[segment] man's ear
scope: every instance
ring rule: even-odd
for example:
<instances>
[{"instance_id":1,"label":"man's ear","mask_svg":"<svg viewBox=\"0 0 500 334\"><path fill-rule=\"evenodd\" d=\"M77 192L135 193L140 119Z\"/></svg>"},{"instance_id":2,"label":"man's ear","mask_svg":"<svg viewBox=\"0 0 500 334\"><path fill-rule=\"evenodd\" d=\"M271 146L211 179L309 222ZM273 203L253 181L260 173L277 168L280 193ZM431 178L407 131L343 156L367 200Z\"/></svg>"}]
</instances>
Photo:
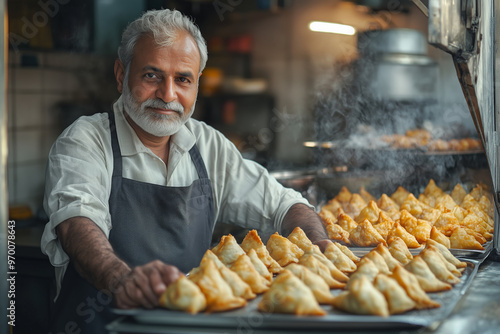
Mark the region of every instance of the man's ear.
<instances>
[{"instance_id":1,"label":"man's ear","mask_svg":"<svg viewBox=\"0 0 500 334\"><path fill-rule=\"evenodd\" d=\"M123 90L123 82L124 78L125 70L123 63L118 59L115 60L114 68L114 72L117 83L117 89L121 94Z\"/></svg>"}]
</instances>

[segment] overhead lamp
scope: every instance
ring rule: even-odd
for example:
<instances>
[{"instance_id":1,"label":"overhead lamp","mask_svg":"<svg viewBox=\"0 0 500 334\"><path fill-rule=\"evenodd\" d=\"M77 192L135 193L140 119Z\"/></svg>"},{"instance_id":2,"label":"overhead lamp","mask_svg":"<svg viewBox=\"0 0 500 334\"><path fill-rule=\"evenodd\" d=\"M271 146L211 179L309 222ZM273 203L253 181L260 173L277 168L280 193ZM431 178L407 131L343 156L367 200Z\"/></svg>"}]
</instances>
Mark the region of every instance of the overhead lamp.
<instances>
[{"instance_id":1,"label":"overhead lamp","mask_svg":"<svg viewBox=\"0 0 500 334\"><path fill-rule=\"evenodd\" d=\"M313 21L309 23L309 28L311 31L320 32L331 33L347 35L354 35L356 32L355 28L351 26L342 24L327 22L317 21Z\"/></svg>"}]
</instances>

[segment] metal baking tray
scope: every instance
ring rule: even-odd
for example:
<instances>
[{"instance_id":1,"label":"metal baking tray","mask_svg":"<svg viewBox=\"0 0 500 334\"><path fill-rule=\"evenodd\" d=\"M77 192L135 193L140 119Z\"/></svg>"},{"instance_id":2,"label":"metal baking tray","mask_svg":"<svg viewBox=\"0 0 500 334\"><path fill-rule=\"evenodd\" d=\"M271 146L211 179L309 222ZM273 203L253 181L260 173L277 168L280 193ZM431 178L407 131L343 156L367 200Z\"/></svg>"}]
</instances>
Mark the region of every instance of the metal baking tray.
<instances>
[{"instance_id":1,"label":"metal baking tray","mask_svg":"<svg viewBox=\"0 0 500 334\"><path fill-rule=\"evenodd\" d=\"M208 314L202 313L193 315L164 309L156 309L152 310L138 309L129 310L113 309L114 314L131 317L135 322L146 325L157 325L212 328L226 328L241 329L246 331L262 329L293 329L316 330L327 329L372 330L413 329L434 326L447 317L453 310L461 298L467 291L479 267L479 262L474 260L467 260L467 266L461 278L461 282L448 291L437 293L429 293L430 297L441 304L440 308L425 310L414 310L401 315L393 315L388 317L370 316L348 314L335 310L330 306L321 306L329 313L325 316L297 316L293 315L260 313L257 309L261 296L251 301L243 308L234 311ZM343 290L332 290L332 294L337 295Z\"/></svg>"}]
</instances>

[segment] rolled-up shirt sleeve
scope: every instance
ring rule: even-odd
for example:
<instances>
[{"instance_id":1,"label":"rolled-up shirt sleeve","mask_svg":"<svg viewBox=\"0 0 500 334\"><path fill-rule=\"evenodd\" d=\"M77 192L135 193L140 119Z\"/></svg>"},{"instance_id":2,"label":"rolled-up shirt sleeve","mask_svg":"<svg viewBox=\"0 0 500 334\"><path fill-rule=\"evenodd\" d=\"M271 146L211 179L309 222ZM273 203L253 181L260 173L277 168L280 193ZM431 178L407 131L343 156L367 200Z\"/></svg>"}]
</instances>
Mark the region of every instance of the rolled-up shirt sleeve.
<instances>
[{"instance_id":1,"label":"rolled-up shirt sleeve","mask_svg":"<svg viewBox=\"0 0 500 334\"><path fill-rule=\"evenodd\" d=\"M92 122L84 122L78 121L62 133L51 149L46 172L46 180L44 202L44 208L50 220L46 225L41 242L41 251L48 256L52 265L56 267L65 266L69 261L69 257L64 251L56 235L56 227L62 222L70 218L79 216L88 218L101 228L107 237L111 228L111 223L108 206L108 201L111 185L111 172L112 161L108 161L109 142L105 137L106 133L93 126ZM108 122L104 118L100 118L96 121Z\"/></svg>"}]
</instances>

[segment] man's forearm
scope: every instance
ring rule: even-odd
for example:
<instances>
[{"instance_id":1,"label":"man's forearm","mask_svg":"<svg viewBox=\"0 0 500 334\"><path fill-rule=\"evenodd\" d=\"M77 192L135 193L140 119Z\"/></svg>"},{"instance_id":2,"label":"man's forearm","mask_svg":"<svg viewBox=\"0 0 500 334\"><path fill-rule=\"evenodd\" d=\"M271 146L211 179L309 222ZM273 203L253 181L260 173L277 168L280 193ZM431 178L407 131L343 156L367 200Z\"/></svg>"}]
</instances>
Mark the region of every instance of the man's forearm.
<instances>
[{"instance_id":1,"label":"man's forearm","mask_svg":"<svg viewBox=\"0 0 500 334\"><path fill-rule=\"evenodd\" d=\"M118 284L122 277L131 271L128 265L117 257L103 231L93 222L89 219L84 217L75 217L62 222L57 228L57 234L66 253L68 254L80 275L86 279L98 289L107 289L112 291Z\"/></svg>"},{"instance_id":2,"label":"man's forearm","mask_svg":"<svg viewBox=\"0 0 500 334\"><path fill-rule=\"evenodd\" d=\"M328 239L328 236L325 230L320 217L310 208L303 204L295 204L288 211L283 220L281 230L281 234L286 237L292 232L295 227L300 227L312 242L316 242Z\"/></svg>"}]
</instances>

